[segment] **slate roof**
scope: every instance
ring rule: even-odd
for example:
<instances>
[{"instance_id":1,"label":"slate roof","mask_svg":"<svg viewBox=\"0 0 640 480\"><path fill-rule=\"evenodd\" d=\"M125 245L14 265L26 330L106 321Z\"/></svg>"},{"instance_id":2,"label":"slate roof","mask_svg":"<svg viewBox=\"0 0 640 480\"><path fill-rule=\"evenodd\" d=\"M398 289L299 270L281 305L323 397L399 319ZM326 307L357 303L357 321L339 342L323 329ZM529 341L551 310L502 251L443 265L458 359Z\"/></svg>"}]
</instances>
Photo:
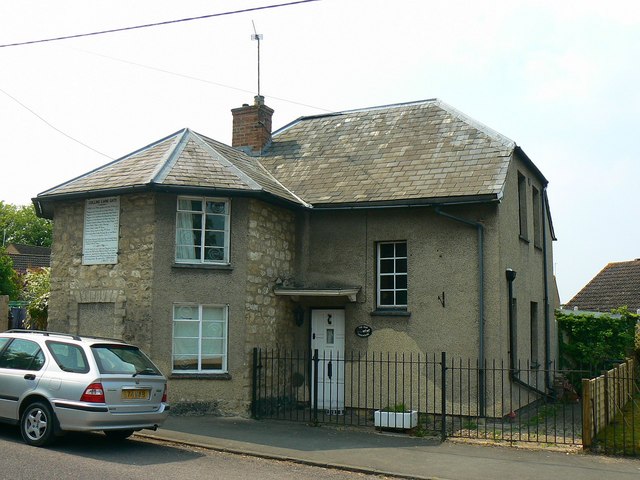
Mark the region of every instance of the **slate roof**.
<instances>
[{"instance_id":1,"label":"slate roof","mask_svg":"<svg viewBox=\"0 0 640 480\"><path fill-rule=\"evenodd\" d=\"M384 106L301 118L274 133L272 141L263 151L262 156L253 156L187 129L182 130L115 161L39 194L34 202L44 216L52 215L46 206L55 199L119 194L150 189L225 195L235 194L256 195L298 206L328 208L356 205L428 204L497 201L501 199L508 167L515 153L546 183L544 177L514 142L436 99L422 101Z\"/></svg>"},{"instance_id":2,"label":"slate roof","mask_svg":"<svg viewBox=\"0 0 640 480\"><path fill-rule=\"evenodd\" d=\"M564 306L568 309L572 309L576 307L580 310L607 312L626 305L633 313L640 308L640 258L630 261L610 263L606 266L579 292Z\"/></svg>"},{"instance_id":3,"label":"slate roof","mask_svg":"<svg viewBox=\"0 0 640 480\"><path fill-rule=\"evenodd\" d=\"M272 143L263 154L262 162L274 176L299 196L314 206L358 203L363 202L391 202L423 200L478 198L497 200L501 196L510 159L517 146L514 142L475 121L440 101L430 100L309 117L303 117L274 133Z\"/></svg>"},{"instance_id":4,"label":"slate roof","mask_svg":"<svg viewBox=\"0 0 640 480\"><path fill-rule=\"evenodd\" d=\"M258 159L188 129L184 129L117 160L39 194L36 200L46 200L93 195L124 193L139 190L180 188L184 189L195 188L213 191L266 194L278 199L299 205L306 205L280 183L259 163Z\"/></svg>"}]
</instances>

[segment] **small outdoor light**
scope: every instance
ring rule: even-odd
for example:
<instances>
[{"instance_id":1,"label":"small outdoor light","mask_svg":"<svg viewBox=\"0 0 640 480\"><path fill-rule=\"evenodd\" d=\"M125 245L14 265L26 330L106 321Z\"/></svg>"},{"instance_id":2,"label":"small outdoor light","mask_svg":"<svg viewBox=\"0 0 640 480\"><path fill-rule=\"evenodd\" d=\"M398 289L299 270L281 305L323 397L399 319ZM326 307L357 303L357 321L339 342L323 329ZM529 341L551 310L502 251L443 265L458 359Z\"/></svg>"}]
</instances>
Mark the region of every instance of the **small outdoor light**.
<instances>
[{"instance_id":1,"label":"small outdoor light","mask_svg":"<svg viewBox=\"0 0 640 480\"><path fill-rule=\"evenodd\" d=\"M299 327L303 325L304 321L304 308L299 304L298 304L293 311L295 324Z\"/></svg>"}]
</instances>

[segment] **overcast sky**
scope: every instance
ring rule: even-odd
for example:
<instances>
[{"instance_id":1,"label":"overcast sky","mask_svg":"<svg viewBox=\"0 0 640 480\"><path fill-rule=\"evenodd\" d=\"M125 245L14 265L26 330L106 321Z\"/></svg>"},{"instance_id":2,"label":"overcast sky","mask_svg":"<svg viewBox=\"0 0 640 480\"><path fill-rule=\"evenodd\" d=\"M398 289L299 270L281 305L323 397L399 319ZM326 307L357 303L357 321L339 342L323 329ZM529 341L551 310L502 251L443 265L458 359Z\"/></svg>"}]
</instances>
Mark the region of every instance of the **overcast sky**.
<instances>
[{"instance_id":1,"label":"overcast sky","mask_svg":"<svg viewBox=\"0 0 640 480\"><path fill-rule=\"evenodd\" d=\"M562 302L566 302L609 262L640 258L640 162L638 151L640 100L640 1L498 0L436 1L420 0L322 0L316 2L117 33L0 49L0 201L25 205L40 192L122 156L185 127L229 144L231 135L231 109L252 102L257 89L257 42L250 40L254 25L264 37L261 43L261 92L274 110L274 129L304 115L433 98L438 98L518 143L549 180L549 198L558 241L554 243L554 263ZM226 12L281 3L276 0L135 0L22 0L0 2L0 45Z\"/></svg>"}]
</instances>

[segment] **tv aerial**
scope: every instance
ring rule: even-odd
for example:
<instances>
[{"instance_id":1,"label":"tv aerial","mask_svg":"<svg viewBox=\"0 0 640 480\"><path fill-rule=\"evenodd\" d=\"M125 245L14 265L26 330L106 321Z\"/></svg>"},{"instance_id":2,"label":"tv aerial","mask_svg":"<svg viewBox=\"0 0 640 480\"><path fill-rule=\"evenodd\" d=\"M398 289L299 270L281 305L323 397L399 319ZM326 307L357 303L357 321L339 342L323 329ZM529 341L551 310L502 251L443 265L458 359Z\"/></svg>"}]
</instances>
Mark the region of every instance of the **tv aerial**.
<instances>
[{"instance_id":1,"label":"tv aerial","mask_svg":"<svg viewBox=\"0 0 640 480\"><path fill-rule=\"evenodd\" d=\"M257 92L258 96L261 96L260 87L260 43L263 38L263 34L258 34L256 30L255 22L252 20L253 29L255 34L252 34L251 39L257 41Z\"/></svg>"}]
</instances>

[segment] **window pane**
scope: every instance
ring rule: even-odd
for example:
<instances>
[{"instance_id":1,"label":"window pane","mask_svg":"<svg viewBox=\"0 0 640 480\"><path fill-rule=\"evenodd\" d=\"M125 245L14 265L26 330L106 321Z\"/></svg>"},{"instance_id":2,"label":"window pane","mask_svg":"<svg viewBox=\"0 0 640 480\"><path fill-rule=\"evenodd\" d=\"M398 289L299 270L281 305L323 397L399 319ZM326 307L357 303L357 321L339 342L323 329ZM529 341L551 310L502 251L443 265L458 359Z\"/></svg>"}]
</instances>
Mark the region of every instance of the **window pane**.
<instances>
[{"instance_id":1,"label":"window pane","mask_svg":"<svg viewBox=\"0 0 640 480\"><path fill-rule=\"evenodd\" d=\"M180 198L178 201L178 207L180 210L197 211L202 211L202 200Z\"/></svg>"},{"instance_id":2,"label":"window pane","mask_svg":"<svg viewBox=\"0 0 640 480\"><path fill-rule=\"evenodd\" d=\"M394 273L394 261L392 260L381 260L380 263L380 273Z\"/></svg>"},{"instance_id":3,"label":"window pane","mask_svg":"<svg viewBox=\"0 0 640 480\"><path fill-rule=\"evenodd\" d=\"M202 363L202 370L223 370L223 356L203 356Z\"/></svg>"},{"instance_id":4,"label":"window pane","mask_svg":"<svg viewBox=\"0 0 640 480\"><path fill-rule=\"evenodd\" d=\"M220 261L224 260L224 249L222 248L205 248L205 250L206 260L211 261Z\"/></svg>"},{"instance_id":5,"label":"window pane","mask_svg":"<svg viewBox=\"0 0 640 480\"><path fill-rule=\"evenodd\" d=\"M61 370L65 371L81 373L87 373L89 370L83 350L80 346L65 343L48 341L47 346Z\"/></svg>"},{"instance_id":6,"label":"window pane","mask_svg":"<svg viewBox=\"0 0 640 480\"><path fill-rule=\"evenodd\" d=\"M390 243L386 243L384 244L380 244L380 258L389 258L394 256L394 244Z\"/></svg>"},{"instance_id":7,"label":"window pane","mask_svg":"<svg viewBox=\"0 0 640 480\"><path fill-rule=\"evenodd\" d=\"M40 348L36 343L27 340L15 339L4 352L0 360L0 367L6 368L26 370L30 369Z\"/></svg>"},{"instance_id":8,"label":"window pane","mask_svg":"<svg viewBox=\"0 0 640 480\"><path fill-rule=\"evenodd\" d=\"M174 355L173 370L198 370L198 360L197 356L189 355Z\"/></svg>"},{"instance_id":9,"label":"window pane","mask_svg":"<svg viewBox=\"0 0 640 480\"><path fill-rule=\"evenodd\" d=\"M101 373L112 374L125 374L148 371L152 374L160 374L155 366L138 348L125 345L104 345L100 344L91 346L92 352Z\"/></svg>"},{"instance_id":10,"label":"window pane","mask_svg":"<svg viewBox=\"0 0 640 480\"><path fill-rule=\"evenodd\" d=\"M396 278L396 283L395 287L399 289L406 289L407 287L407 275L397 275Z\"/></svg>"},{"instance_id":11,"label":"window pane","mask_svg":"<svg viewBox=\"0 0 640 480\"><path fill-rule=\"evenodd\" d=\"M174 354L178 355L181 354L198 354L198 338L192 339L178 338L174 338Z\"/></svg>"},{"instance_id":12,"label":"window pane","mask_svg":"<svg viewBox=\"0 0 640 480\"><path fill-rule=\"evenodd\" d=\"M204 321L213 321L215 320L220 321L224 320L224 311L222 307L203 307L202 312L202 317Z\"/></svg>"},{"instance_id":13,"label":"window pane","mask_svg":"<svg viewBox=\"0 0 640 480\"><path fill-rule=\"evenodd\" d=\"M203 337L224 337L225 335L224 328L224 324L220 322L203 322L202 333Z\"/></svg>"},{"instance_id":14,"label":"window pane","mask_svg":"<svg viewBox=\"0 0 640 480\"><path fill-rule=\"evenodd\" d=\"M385 275L380 277L380 288L383 289L393 289L394 287L394 276L392 275Z\"/></svg>"},{"instance_id":15,"label":"window pane","mask_svg":"<svg viewBox=\"0 0 640 480\"><path fill-rule=\"evenodd\" d=\"M406 242L400 242L395 244L396 245L396 249L395 256L398 257L406 257L407 255L407 246Z\"/></svg>"},{"instance_id":16,"label":"window pane","mask_svg":"<svg viewBox=\"0 0 640 480\"><path fill-rule=\"evenodd\" d=\"M396 305L403 306L407 305L407 292L408 291L405 290L401 291L397 291L396 294Z\"/></svg>"},{"instance_id":17,"label":"window pane","mask_svg":"<svg viewBox=\"0 0 640 480\"><path fill-rule=\"evenodd\" d=\"M199 321L181 321L174 323L174 337L179 338L189 337L198 338L199 334Z\"/></svg>"},{"instance_id":18,"label":"window pane","mask_svg":"<svg viewBox=\"0 0 640 480\"><path fill-rule=\"evenodd\" d=\"M225 223L226 217L219 215L206 215L206 229L210 230L214 230L225 231Z\"/></svg>"},{"instance_id":19,"label":"window pane","mask_svg":"<svg viewBox=\"0 0 640 480\"><path fill-rule=\"evenodd\" d=\"M221 214L225 214L226 212L226 202L209 202L208 200L207 205L206 213Z\"/></svg>"},{"instance_id":20,"label":"window pane","mask_svg":"<svg viewBox=\"0 0 640 480\"><path fill-rule=\"evenodd\" d=\"M203 339L202 344L202 354L205 355L217 354L221 354L225 353L224 342L222 339Z\"/></svg>"},{"instance_id":21,"label":"window pane","mask_svg":"<svg viewBox=\"0 0 640 480\"><path fill-rule=\"evenodd\" d=\"M37 371L41 369L45 362L45 358L43 353L42 350L39 350L34 357L33 361L29 367L30 370Z\"/></svg>"},{"instance_id":22,"label":"window pane","mask_svg":"<svg viewBox=\"0 0 640 480\"><path fill-rule=\"evenodd\" d=\"M197 306L181 305L175 305L174 308L174 319L178 320L179 319L199 319L199 310Z\"/></svg>"},{"instance_id":23,"label":"window pane","mask_svg":"<svg viewBox=\"0 0 640 480\"><path fill-rule=\"evenodd\" d=\"M403 273L407 272L407 259L399 259L395 261L396 265L396 272L399 273Z\"/></svg>"},{"instance_id":24,"label":"window pane","mask_svg":"<svg viewBox=\"0 0 640 480\"><path fill-rule=\"evenodd\" d=\"M223 232L219 232L207 231L205 234L205 246L210 247L224 247L225 236Z\"/></svg>"},{"instance_id":25,"label":"window pane","mask_svg":"<svg viewBox=\"0 0 640 480\"><path fill-rule=\"evenodd\" d=\"M381 291L380 294L380 304L382 305L389 306L394 304L394 296L393 291Z\"/></svg>"}]
</instances>

